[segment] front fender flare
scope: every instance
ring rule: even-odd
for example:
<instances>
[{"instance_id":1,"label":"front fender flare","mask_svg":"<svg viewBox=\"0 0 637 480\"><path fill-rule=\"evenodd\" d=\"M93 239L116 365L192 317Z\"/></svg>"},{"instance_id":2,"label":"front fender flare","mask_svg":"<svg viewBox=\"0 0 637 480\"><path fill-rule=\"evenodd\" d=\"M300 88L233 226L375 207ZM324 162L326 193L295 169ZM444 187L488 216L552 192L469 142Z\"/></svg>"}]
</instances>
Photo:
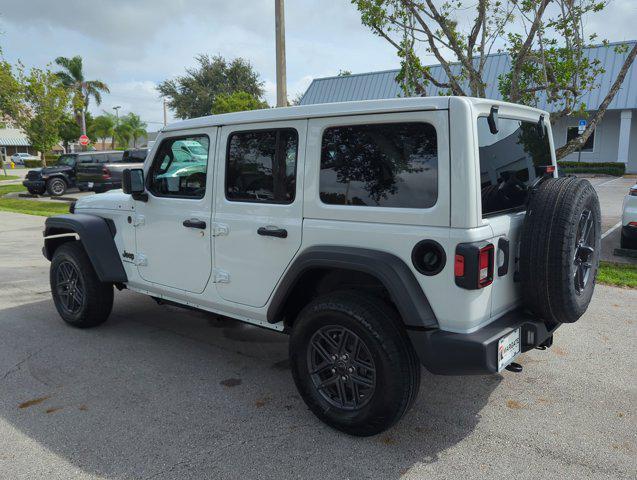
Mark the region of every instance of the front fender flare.
<instances>
[{"instance_id":1,"label":"front fender flare","mask_svg":"<svg viewBox=\"0 0 637 480\"><path fill-rule=\"evenodd\" d=\"M287 300L297 281L306 272L315 268L329 268L358 271L374 276L384 285L401 316L404 324L409 327L422 328L438 328L438 323L430 304L425 294L412 271L404 261L395 255L382 251L353 247L331 246L315 246L307 249L298 256L287 271L276 290L268 308L267 315L268 322L275 323L279 320Z\"/></svg>"},{"instance_id":2,"label":"front fender flare","mask_svg":"<svg viewBox=\"0 0 637 480\"><path fill-rule=\"evenodd\" d=\"M127 277L114 241L115 227L112 221L97 216L85 214L66 214L47 218L45 222L45 229L43 233L45 238L43 253L48 260L52 259L55 249L60 243L46 237L57 236L65 234L77 234L79 237L100 281L104 282L121 283L127 282Z\"/></svg>"}]
</instances>

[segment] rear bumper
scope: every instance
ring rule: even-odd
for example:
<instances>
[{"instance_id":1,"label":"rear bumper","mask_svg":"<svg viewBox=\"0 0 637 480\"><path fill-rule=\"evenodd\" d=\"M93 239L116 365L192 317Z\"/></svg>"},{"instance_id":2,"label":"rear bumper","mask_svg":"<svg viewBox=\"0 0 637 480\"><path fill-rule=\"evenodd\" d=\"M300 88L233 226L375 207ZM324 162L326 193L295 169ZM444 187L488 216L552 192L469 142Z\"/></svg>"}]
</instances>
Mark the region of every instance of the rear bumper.
<instances>
[{"instance_id":1,"label":"rear bumper","mask_svg":"<svg viewBox=\"0 0 637 480\"><path fill-rule=\"evenodd\" d=\"M46 182L43 180L25 180L21 183L28 189L33 189L44 190L46 186Z\"/></svg>"},{"instance_id":2,"label":"rear bumper","mask_svg":"<svg viewBox=\"0 0 637 480\"><path fill-rule=\"evenodd\" d=\"M626 238L630 239L631 240L637 240L637 227L628 225L626 225L622 227L622 235Z\"/></svg>"},{"instance_id":3,"label":"rear bumper","mask_svg":"<svg viewBox=\"0 0 637 480\"><path fill-rule=\"evenodd\" d=\"M497 359L498 339L521 327L521 344L522 353L539 346L552 336L557 327L548 328L543 321L521 310L510 312L486 326L472 333L466 334L454 333L441 330L408 330L408 334L422 364L432 373L444 375L476 375L497 373L498 363Z\"/></svg>"}]
</instances>

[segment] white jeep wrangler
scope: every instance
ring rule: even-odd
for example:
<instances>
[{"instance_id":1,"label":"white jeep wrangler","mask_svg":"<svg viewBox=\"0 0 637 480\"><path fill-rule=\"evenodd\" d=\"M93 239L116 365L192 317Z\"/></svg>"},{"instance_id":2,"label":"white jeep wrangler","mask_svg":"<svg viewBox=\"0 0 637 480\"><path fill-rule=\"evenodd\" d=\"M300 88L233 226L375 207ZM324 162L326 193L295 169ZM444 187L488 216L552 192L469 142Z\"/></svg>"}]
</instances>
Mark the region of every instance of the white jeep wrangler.
<instances>
[{"instance_id":1,"label":"white jeep wrangler","mask_svg":"<svg viewBox=\"0 0 637 480\"><path fill-rule=\"evenodd\" d=\"M512 361L522 352L550 347L556 327L576 320L585 312L593 292L600 253L600 210L596 193L587 181L573 177L556 178L555 158L547 112L491 100L456 97L429 97L343 103L242 112L187 120L163 128L142 169L125 171L122 189L78 200L69 214L46 219L44 254L51 262L50 279L54 303L63 320L78 328L102 324L111 313L114 286L150 295L159 302L199 309L290 334L289 350L294 381L309 408L323 421L352 435L373 435L390 427L410 408L419 390L421 364L433 373L449 375L486 374L522 368Z\"/></svg>"}]
</instances>

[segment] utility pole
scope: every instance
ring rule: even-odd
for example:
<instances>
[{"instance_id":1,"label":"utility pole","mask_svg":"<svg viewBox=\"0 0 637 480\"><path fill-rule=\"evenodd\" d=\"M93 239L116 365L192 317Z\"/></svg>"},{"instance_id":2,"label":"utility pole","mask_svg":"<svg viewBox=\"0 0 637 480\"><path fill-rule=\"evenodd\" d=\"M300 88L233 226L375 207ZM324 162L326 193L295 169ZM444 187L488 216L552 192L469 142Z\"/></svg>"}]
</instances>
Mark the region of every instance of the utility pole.
<instances>
[{"instance_id":1,"label":"utility pole","mask_svg":"<svg viewBox=\"0 0 637 480\"><path fill-rule=\"evenodd\" d=\"M111 148L114 149L115 147L115 135L117 128L119 125L119 109L122 107L120 106L114 106L113 109L116 113L116 125L113 134L112 143Z\"/></svg>"},{"instance_id":2,"label":"utility pole","mask_svg":"<svg viewBox=\"0 0 637 480\"><path fill-rule=\"evenodd\" d=\"M277 95L277 107L284 107L288 106L287 98L286 77L285 39L284 0L275 0L275 22L276 44L276 73Z\"/></svg>"},{"instance_id":3,"label":"utility pole","mask_svg":"<svg viewBox=\"0 0 637 480\"><path fill-rule=\"evenodd\" d=\"M167 126L167 102L165 98L163 100L163 123L164 127Z\"/></svg>"}]
</instances>

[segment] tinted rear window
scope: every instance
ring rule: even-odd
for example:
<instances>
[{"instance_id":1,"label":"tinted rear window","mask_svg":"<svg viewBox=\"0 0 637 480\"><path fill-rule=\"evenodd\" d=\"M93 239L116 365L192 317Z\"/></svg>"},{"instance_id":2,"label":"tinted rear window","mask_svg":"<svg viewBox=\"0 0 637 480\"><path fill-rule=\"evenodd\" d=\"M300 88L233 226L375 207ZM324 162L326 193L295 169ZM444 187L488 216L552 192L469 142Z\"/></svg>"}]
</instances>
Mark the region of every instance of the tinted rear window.
<instances>
[{"instance_id":1,"label":"tinted rear window","mask_svg":"<svg viewBox=\"0 0 637 480\"><path fill-rule=\"evenodd\" d=\"M389 124L368 124L333 127L325 130L322 141L320 181L320 197L323 203L341 205L395 207L400 208L428 208L436 203L437 195L438 159L436 130L432 125L424 123L393 123Z\"/></svg>"},{"instance_id":2,"label":"tinted rear window","mask_svg":"<svg viewBox=\"0 0 637 480\"><path fill-rule=\"evenodd\" d=\"M479 117L478 122L479 152L480 162L482 209L483 216L492 215L521 208L524 206L527 196L527 188L537 177L542 175L542 167L552 163L549 139L547 133L541 133L536 122L526 122L499 117L498 127L499 131L496 135L490 132L486 117Z\"/></svg>"},{"instance_id":3,"label":"tinted rear window","mask_svg":"<svg viewBox=\"0 0 637 480\"><path fill-rule=\"evenodd\" d=\"M147 156L148 150L143 149L141 150L129 150L125 151L123 157L122 161L128 163L143 162Z\"/></svg>"}]
</instances>

